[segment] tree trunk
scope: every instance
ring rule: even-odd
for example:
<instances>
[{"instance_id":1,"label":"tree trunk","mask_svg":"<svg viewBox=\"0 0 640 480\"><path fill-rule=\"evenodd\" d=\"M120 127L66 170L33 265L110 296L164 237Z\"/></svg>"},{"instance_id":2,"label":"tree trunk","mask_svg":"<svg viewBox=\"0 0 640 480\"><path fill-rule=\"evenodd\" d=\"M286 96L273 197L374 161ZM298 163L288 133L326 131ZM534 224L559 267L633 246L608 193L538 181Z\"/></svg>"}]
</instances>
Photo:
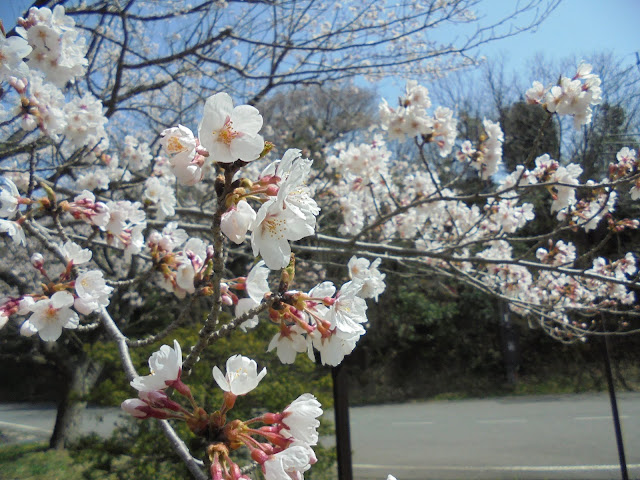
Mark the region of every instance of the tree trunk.
<instances>
[{"instance_id":1,"label":"tree trunk","mask_svg":"<svg viewBox=\"0 0 640 480\"><path fill-rule=\"evenodd\" d=\"M71 439L75 438L78 433L82 414L86 407L86 397L96 382L103 368L103 364L90 359L86 353L82 352L78 356L71 359L68 369L67 382L67 387L63 396L58 405L55 426L50 441L49 447L53 449L63 449Z\"/></svg>"}]
</instances>

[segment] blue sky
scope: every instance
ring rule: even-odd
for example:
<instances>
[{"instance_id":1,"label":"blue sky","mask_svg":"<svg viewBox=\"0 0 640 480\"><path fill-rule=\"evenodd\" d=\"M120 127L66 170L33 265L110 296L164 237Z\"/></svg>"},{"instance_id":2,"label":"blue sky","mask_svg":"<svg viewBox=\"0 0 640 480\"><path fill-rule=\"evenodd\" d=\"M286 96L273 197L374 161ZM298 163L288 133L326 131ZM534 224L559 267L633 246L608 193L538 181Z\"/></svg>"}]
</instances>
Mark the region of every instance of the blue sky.
<instances>
[{"instance_id":1,"label":"blue sky","mask_svg":"<svg viewBox=\"0 0 640 480\"><path fill-rule=\"evenodd\" d=\"M548 58L563 58L574 55L587 60L589 55L594 52L611 51L625 63L632 64L636 62L635 52L640 52L640 0L563 0L557 8L535 31L522 33L514 37L490 44L483 48L483 53L488 57L501 53L507 54L507 59L512 69L523 72L528 70L527 64L536 53L543 51ZM488 8L487 13L495 15L496 10L509 3L508 1L491 0L483 2L483 8Z\"/></svg>"}]
</instances>

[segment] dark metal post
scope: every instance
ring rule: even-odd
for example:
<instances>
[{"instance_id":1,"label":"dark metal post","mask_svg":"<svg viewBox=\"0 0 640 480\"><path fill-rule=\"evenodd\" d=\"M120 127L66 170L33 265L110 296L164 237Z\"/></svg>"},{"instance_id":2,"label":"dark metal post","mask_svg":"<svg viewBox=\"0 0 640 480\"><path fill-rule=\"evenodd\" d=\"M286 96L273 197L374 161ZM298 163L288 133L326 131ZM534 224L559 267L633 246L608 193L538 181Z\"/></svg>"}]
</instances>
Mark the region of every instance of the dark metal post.
<instances>
[{"instance_id":1,"label":"dark metal post","mask_svg":"<svg viewBox=\"0 0 640 480\"><path fill-rule=\"evenodd\" d=\"M605 368L613 419L619 458L622 480L629 480L621 428L615 390L612 373L610 358L609 337L605 333L604 338L604 352Z\"/></svg>"},{"instance_id":2,"label":"dark metal post","mask_svg":"<svg viewBox=\"0 0 640 480\"><path fill-rule=\"evenodd\" d=\"M333 392L334 402L336 440L337 452L338 474L339 480L352 480L353 476L352 471L352 460L351 451L350 432L347 376L342 364L332 368Z\"/></svg>"},{"instance_id":3,"label":"dark metal post","mask_svg":"<svg viewBox=\"0 0 640 480\"><path fill-rule=\"evenodd\" d=\"M503 351L503 357L505 365L507 382L511 386L517 385L517 374L519 362L519 346L518 331L511 320L509 308L506 302L499 300L500 332Z\"/></svg>"}]
</instances>

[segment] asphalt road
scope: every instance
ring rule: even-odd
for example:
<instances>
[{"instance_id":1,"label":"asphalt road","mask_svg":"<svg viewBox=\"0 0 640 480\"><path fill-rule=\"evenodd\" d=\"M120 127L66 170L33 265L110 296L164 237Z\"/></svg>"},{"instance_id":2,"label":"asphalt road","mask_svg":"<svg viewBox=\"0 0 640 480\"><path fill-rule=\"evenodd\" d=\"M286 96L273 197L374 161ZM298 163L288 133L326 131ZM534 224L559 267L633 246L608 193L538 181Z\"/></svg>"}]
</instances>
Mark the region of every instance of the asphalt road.
<instances>
[{"instance_id":1,"label":"asphalt road","mask_svg":"<svg viewBox=\"0 0 640 480\"><path fill-rule=\"evenodd\" d=\"M354 476L357 480L374 479L385 480L389 472L400 480L479 479L496 480L593 479L602 480L620 478L617 452L608 398L604 395L568 395L564 396L514 397L479 400L432 402L350 408ZM27 441L46 439L52 430L56 412L52 405L0 404L0 429L10 440ZM640 394L619 394L619 405L630 478L640 478ZM121 413L116 409L87 409L82 425L83 432L95 431L107 435Z\"/></svg>"},{"instance_id":2,"label":"asphalt road","mask_svg":"<svg viewBox=\"0 0 640 480\"><path fill-rule=\"evenodd\" d=\"M563 396L517 397L447 402L435 402L354 408L350 409L354 475L358 479L385 479L389 472L400 480L415 479L536 479L608 479L621 478L609 401L607 395L568 395ZM630 478L640 478L640 394L622 394L618 398Z\"/></svg>"}]
</instances>

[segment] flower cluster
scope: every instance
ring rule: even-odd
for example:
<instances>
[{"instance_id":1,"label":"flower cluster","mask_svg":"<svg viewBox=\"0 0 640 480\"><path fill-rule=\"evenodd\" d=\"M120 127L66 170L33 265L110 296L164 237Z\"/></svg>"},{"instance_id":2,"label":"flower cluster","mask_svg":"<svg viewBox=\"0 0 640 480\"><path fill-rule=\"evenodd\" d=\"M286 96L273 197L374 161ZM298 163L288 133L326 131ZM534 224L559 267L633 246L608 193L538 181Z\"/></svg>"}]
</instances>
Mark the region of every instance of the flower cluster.
<instances>
[{"instance_id":1,"label":"flower cluster","mask_svg":"<svg viewBox=\"0 0 640 480\"><path fill-rule=\"evenodd\" d=\"M486 119L484 119L483 124L486 134L478 149L474 149L470 141L466 140L462 143L460 151L456 155L459 161L466 162L470 162L471 166L480 172L481 178L486 180L496 173L497 173L502 162L502 144L504 140L504 135L499 124Z\"/></svg>"},{"instance_id":2,"label":"flower cluster","mask_svg":"<svg viewBox=\"0 0 640 480\"><path fill-rule=\"evenodd\" d=\"M413 81L408 81L406 88L406 95L400 99L400 106L396 108L391 108L384 98L379 108L382 128L389 132L389 137L403 139L407 137L421 136L427 141L435 143L441 156L445 157L451 153L457 134L457 121L453 116L453 111L444 107L437 107L433 115L428 115L426 111L431 105L427 89Z\"/></svg>"},{"instance_id":3,"label":"flower cluster","mask_svg":"<svg viewBox=\"0 0 640 480\"><path fill-rule=\"evenodd\" d=\"M67 83L84 74L88 63L85 57L85 39L79 36L73 19L65 14L65 8L58 4L52 11L48 8L31 8L26 18L19 19L16 32L27 41L32 48L31 52L28 56L30 68L35 67L44 73L47 80L59 87L64 87Z\"/></svg>"},{"instance_id":4,"label":"flower cluster","mask_svg":"<svg viewBox=\"0 0 640 480\"><path fill-rule=\"evenodd\" d=\"M55 341L61 336L63 328L76 329L80 322L78 314L88 315L109 305L113 288L107 285L101 270L87 270L77 273L75 267L89 263L93 254L90 250L84 249L70 241L56 248L67 262L66 269L53 281L47 273L43 256L37 253L32 256L32 264L49 283L43 284L43 292L39 294L29 294L6 301L0 305L1 328L6 323L10 315L31 315L21 324L20 333L25 336L31 336L37 333L43 341Z\"/></svg>"},{"instance_id":5,"label":"flower cluster","mask_svg":"<svg viewBox=\"0 0 640 480\"><path fill-rule=\"evenodd\" d=\"M189 128L181 125L167 129L162 132L162 144L166 153L170 156L171 169L180 182L186 185L194 185L204 178L203 166L207 157L211 157L214 162L222 164L230 164L239 160L246 162L254 161L260 157L265 146L263 137L258 134L262 126L263 120L257 109L248 105L233 106L233 101L227 93L221 92L208 98L205 103L203 116L198 128L198 140Z\"/></svg>"},{"instance_id":6,"label":"flower cluster","mask_svg":"<svg viewBox=\"0 0 640 480\"><path fill-rule=\"evenodd\" d=\"M108 145L105 127L107 120L104 115L101 101L89 93L66 100L62 90L67 84L84 75L88 62L85 56L85 41L76 28L74 20L65 13L64 7L58 5L53 9L32 7L26 18L19 19L15 30L21 37L6 38L0 33L0 56L3 60L0 69L0 81L7 77L11 87L17 94L13 115L19 118L22 129L29 132L37 129L58 142L63 135L71 149L88 146L94 148L99 144L105 149ZM21 60L25 57L29 60L27 64Z\"/></svg>"},{"instance_id":7,"label":"flower cluster","mask_svg":"<svg viewBox=\"0 0 640 480\"><path fill-rule=\"evenodd\" d=\"M131 202L126 200L102 202L98 201L93 193L85 190L81 194L76 196L72 202L67 201L61 202L60 207L65 211L73 215L75 219L80 219L104 232L107 242L113 246L124 250L125 259L129 259L132 255L140 252L144 245L143 231L146 227L146 215L139 202Z\"/></svg>"},{"instance_id":8,"label":"flower cluster","mask_svg":"<svg viewBox=\"0 0 640 480\"><path fill-rule=\"evenodd\" d=\"M545 88L540 82L535 81L530 89L525 93L528 104L542 104L549 112L573 117L575 129L591 121L592 111L591 106L600 104L602 100L601 80L596 74L592 73L592 65L582 62L578 67L577 71L573 78L561 77L557 85Z\"/></svg>"},{"instance_id":9,"label":"flower cluster","mask_svg":"<svg viewBox=\"0 0 640 480\"><path fill-rule=\"evenodd\" d=\"M627 276L630 276L636 273L637 269L636 259L632 253L628 253L622 258L613 262L609 262L605 259L601 257L594 259L592 268L586 271L592 273L621 280L625 280ZM607 283L595 280L589 280L587 284L597 297L601 297L606 304L617 300L623 304L629 305L635 303L635 293L629 290L623 285L616 283Z\"/></svg>"},{"instance_id":10,"label":"flower cluster","mask_svg":"<svg viewBox=\"0 0 640 480\"><path fill-rule=\"evenodd\" d=\"M15 36L6 38L4 32L0 32L0 58L2 58L0 65L0 82L13 76L21 78L28 75L29 69L23 59L31 53L32 48L27 41L22 38Z\"/></svg>"},{"instance_id":11,"label":"flower cluster","mask_svg":"<svg viewBox=\"0 0 640 480\"><path fill-rule=\"evenodd\" d=\"M306 293L291 291L283 293L277 301L273 303L269 311L271 321L280 325L280 331L271 340L268 350L276 350L278 356L283 363L294 363L297 353L306 352L311 360L315 361L314 349L319 351L322 364L337 365L354 349L357 342L366 331L363 325L367 322L365 298L376 298L385 290L384 277L377 268L380 262L376 260L371 265L368 260L353 257L349 263L352 280L345 283L338 291L332 282L323 282Z\"/></svg>"},{"instance_id":12,"label":"flower cluster","mask_svg":"<svg viewBox=\"0 0 640 480\"><path fill-rule=\"evenodd\" d=\"M248 228L252 232L251 237L252 250L255 256L261 255L267 267L274 269L284 268L288 265L291 252L289 241L296 241L315 233L316 217L320 210L304 183L310 172L311 160L301 158L300 150L290 149L283 155L282 160L274 162L266 168L256 186L248 191L249 195L262 191L268 198L262 205Z\"/></svg>"},{"instance_id":13,"label":"flower cluster","mask_svg":"<svg viewBox=\"0 0 640 480\"><path fill-rule=\"evenodd\" d=\"M11 237L16 244L26 245L26 239L21 224L20 218L16 221L8 219L15 217L18 213L19 204L23 201L17 187L14 182L7 178L0 177L4 184L0 186L0 232L5 232Z\"/></svg>"},{"instance_id":14,"label":"flower cluster","mask_svg":"<svg viewBox=\"0 0 640 480\"><path fill-rule=\"evenodd\" d=\"M212 480L243 480L248 479L230 455L243 446L249 450L251 458L259 464L267 480L285 480L299 477L317 461L312 448L318 441L319 418L323 412L320 404L314 396L308 393L302 394L280 413L265 413L249 420L238 420L227 421L227 415L233 408L237 397L251 392L268 373L265 367L259 373L256 362L247 357L235 354L226 361L226 374L216 366L212 371L214 380L224 392L223 401L220 409L209 415L204 409L198 406L189 389L181 380L182 358L180 345L174 339L174 348L164 345L149 358L150 375L134 378L130 384L138 391L138 398L125 400L122 404L122 409L137 418L177 419L185 421L192 432L208 441L207 452ZM173 388L190 402L190 410L171 398L165 391L169 387Z\"/></svg>"},{"instance_id":15,"label":"flower cluster","mask_svg":"<svg viewBox=\"0 0 640 480\"><path fill-rule=\"evenodd\" d=\"M89 93L84 95L73 99L64 105L64 117L66 124L65 128L62 132L69 141L76 147L88 146L93 147L99 144L104 150L109 144L105 128L108 119L103 115L103 107L102 102Z\"/></svg>"},{"instance_id":16,"label":"flower cluster","mask_svg":"<svg viewBox=\"0 0 640 480\"><path fill-rule=\"evenodd\" d=\"M627 175L632 175L640 171L640 161L637 157L636 151L627 147L623 147L616 155L617 162L609 164L609 179L613 181L617 180ZM630 195L632 200L636 200L640 198L640 178L637 178L630 189Z\"/></svg>"}]
</instances>

